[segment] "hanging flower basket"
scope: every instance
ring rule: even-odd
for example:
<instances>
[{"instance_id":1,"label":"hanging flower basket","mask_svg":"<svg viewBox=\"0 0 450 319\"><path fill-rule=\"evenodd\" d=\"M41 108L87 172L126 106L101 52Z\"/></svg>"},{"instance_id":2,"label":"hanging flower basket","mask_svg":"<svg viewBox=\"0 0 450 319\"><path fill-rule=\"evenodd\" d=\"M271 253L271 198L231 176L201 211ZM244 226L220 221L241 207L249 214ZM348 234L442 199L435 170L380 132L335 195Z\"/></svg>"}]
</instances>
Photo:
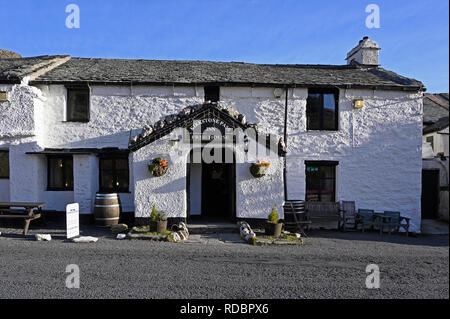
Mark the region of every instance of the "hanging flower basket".
<instances>
[{"instance_id":1,"label":"hanging flower basket","mask_svg":"<svg viewBox=\"0 0 450 319\"><path fill-rule=\"evenodd\" d=\"M167 172L168 168L167 160L159 158L155 158L148 166L150 172L153 176L158 177L162 176Z\"/></svg>"},{"instance_id":2,"label":"hanging flower basket","mask_svg":"<svg viewBox=\"0 0 450 319\"><path fill-rule=\"evenodd\" d=\"M252 163L250 167L250 171L253 176L257 178L266 175L270 166L270 163L262 160L261 160L256 163Z\"/></svg>"}]
</instances>

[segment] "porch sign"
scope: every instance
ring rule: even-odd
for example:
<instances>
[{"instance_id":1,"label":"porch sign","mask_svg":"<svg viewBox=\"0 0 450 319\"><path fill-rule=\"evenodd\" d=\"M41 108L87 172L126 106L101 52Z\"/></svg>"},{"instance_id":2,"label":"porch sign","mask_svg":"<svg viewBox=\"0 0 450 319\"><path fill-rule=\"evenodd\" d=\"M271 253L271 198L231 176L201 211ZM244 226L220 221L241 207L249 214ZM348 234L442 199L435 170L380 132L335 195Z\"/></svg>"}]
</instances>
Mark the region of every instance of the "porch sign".
<instances>
[{"instance_id":1,"label":"porch sign","mask_svg":"<svg viewBox=\"0 0 450 319\"><path fill-rule=\"evenodd\" d=\"M67 239L73 238L74 237L79 236L79 205L78 203L74 203L72 204L68 204L66 207L66 221Z\"/></svg>"}]
</instances>

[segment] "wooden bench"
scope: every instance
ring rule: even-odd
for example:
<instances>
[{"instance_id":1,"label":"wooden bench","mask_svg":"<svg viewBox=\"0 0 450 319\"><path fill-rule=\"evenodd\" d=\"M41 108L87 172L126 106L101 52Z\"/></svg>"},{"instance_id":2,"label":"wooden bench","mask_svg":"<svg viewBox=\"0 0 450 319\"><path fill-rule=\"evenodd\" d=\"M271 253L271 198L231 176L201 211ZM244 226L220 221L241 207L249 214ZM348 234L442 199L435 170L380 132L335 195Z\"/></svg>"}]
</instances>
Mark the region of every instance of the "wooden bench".
<instances>
[{"instance_id":1,"label":"wooden bench","mask_svg":"<svg viewBox=\"0 0 450 319\"><path fill-rule=\"evenodd\" d=\"M328 222L337 221L337 229L341 229L341 222L345 221L345 211L341 211L339 202L318 202L306 201L305 206L307 217L312 223L314 225L315 222Z\"/></svg>"},{"instance_id":2,"label":"wooden bench","mask_svg":"<svg viewBox=\"0 0 450 319\"><path fill-rule=\"evenodd\" d=\"M283 206L284 212L284 226L286 230L292 231L296 231L300 232L303 236L307 237L305 232L305 228L309 226L311 222L307 217L305 209L305 202L302 200L286 200Z\"/></svg>"},{"instance_id":3,"label":"wooden bench","mask_svg":"<svg viewBox=\"0 0 450 319\"><path fill-rule=\"evenodd\" d=\"M41 208L47 204L45 203L36 203L0 202L0 219L9 219L24 220L24 228L23 233L26 237L29 227L31 221L42 217ZM36 208L40 212L34 213ZM11 209L15 207L21 209Z\"/></svg>"},{"instance_id":4,"label":"wooden bench","mask_svg":"<svg viewBox=\"0 0 450 319\"><path fill-rule=\"evenodd\" d=\"M401 216L400 212L392 211L384 211L383 217L382 219L381 232L383 229L383 227L388 227L389 235L393 231L399 232L401 227L405 230L406 234L407 237L409 233L410 222L410 218L405 217Z\"/></svg>"}]
</instances>

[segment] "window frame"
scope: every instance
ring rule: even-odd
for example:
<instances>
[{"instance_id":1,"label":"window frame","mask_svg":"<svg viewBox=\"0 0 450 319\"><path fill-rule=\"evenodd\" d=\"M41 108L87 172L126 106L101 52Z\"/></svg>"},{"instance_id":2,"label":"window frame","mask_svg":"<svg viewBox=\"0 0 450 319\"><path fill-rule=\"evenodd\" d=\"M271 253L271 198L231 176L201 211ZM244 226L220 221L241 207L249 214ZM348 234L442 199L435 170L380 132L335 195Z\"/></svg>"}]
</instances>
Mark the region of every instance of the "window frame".
<instances>
[{"instance_id":1,"label":"window frame","mask_svg":"<svg viewBox=\"0 0 450 319\"><path fill-rule=\"evenodd\" d=\"M91 94L90 87L86 86L66 86L66 103L65 118L65 122L84 123L88 123L90 120L90 98ZM83 119L79 118L69 118L69 97L71 93L73 94L74 91L87 91L87 111L86 118Z\"/></svg>"},{"instance_id":2,"label":"window frame","mask_svg":"<svg viewBox=\"0 0 450 319\"><path fill-rule=\"evenodd\" d=\"M130 176L129 157L127 153L127 155L117 154L100 154L99 157L99 192L106 193L112 193L110 192L119 193L130 193ZM120 187L107 188L103 187L102 182L103 173L104 169L109 171L114 170L114 178L113 185L117 180L117 171L127 171L128 185L126 188ZM116 159L126 160L127 164L127 169L116 169ZM102 160L114 160L114 169L105 169L101 166L103 166Z\"/></svg>"},{"instance_id":3,"label":"window frame","mask_svg":"<svg viewBox=\"0 0 450 319\"><path fill-rule=\"evenodd\" d=\"M308 95L306 105L306 121L307 131L339 131L339 98L340 90L337 88L308 88ZM309 127L308 118L309 113L308 110L308 102L309 94L321 94L321 106L319 116L319 128L315 129ZM324 119L324 102L323 95L326 94L333 94L335 103L335 119L334 128L325 128Z\"/></svg>"},{"instance_id":4,"label":"window frame","mask_svg":"<svg viewBox=\"0 0 450 319\"><path fill-rule=\"evenodd\" d=\"M71 155L48 155L46 156L47 160L47 191L74 191L74 173L73 156ZM51 186L51 163L50 159L62 159L63 161L63 169L67 160L71 160L72 162L72 186L68 187L55 187ZM66 180L66 170L64 169L62 170L63 174L63 180Z\"/></svg>"},{"instance_id":5,"label":"window frame","mask_svg":"<svg viewBox=\"0 0 450 319\"><path fill-rule=\"evenodd\" d=\"M319 176L319 195L318 193L319 198L318 202L322 202L321 197L323 189L323 182L321 181L328 180L334 180L333 187L333 194L331 203L332 202L336 202L337 178L337 168L340 162L336 161L305 161L305 201L307 201L307 199L308 193L307 195L308 187L308 181L307 170L308 166L331 167L335 168L334 169L334 174L333 178L320 178Z\"/></svg>"},{"instance_id":6,"label":"window frame","mask_svg":"<svg viewBox=\"0 0 450 319\"><path fill-rule=\"evenodd\" d=\"M6 176L0 176L0 180L2 179L7 180L5 179L10 179L10 163L9 154L9 150L0 150L0 154L7 154L8 162L8 175Z\"/></svg>"}]
</instances>

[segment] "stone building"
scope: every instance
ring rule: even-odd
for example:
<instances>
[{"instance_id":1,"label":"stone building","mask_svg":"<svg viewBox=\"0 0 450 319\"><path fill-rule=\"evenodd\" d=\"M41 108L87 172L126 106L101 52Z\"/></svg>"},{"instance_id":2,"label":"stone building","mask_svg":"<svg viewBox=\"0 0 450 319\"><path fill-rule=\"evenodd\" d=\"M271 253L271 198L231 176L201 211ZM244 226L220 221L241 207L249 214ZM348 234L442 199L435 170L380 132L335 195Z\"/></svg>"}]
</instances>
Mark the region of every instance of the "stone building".
<instances>
[{"instance_id":1,"label":"stone building","mask_svg":"<svg viewBox=\"0 0 450 319\"><path fill-rule=\"evenodd\" d=\"M67 203L79 202L82 215L91 216L96 192L119 193L123 215L132 212L137 219L147 219L154 204L171 218L191 219L196 216L229 220L266 218L274 204L280 209L285 199L301 199L321 201L355 200L357 207L379 210L396 210L411 218L411 231L420 231L420 212L422 153L422 98L425 88L421 82L398 75L379 66L378 45L366 37L347 55L347 65L278 65L229 62L132 60L74 58L65 56L0 59L0 201L46 201L48 211L63 212ZM147 165L157 158L167 160L168 171L162 176L154 178ZM267 173L258 179L249 172L253 162L262 160L270 163ZM214 161L190 159L205 151Z\"/></svg>"}]
</instances>

